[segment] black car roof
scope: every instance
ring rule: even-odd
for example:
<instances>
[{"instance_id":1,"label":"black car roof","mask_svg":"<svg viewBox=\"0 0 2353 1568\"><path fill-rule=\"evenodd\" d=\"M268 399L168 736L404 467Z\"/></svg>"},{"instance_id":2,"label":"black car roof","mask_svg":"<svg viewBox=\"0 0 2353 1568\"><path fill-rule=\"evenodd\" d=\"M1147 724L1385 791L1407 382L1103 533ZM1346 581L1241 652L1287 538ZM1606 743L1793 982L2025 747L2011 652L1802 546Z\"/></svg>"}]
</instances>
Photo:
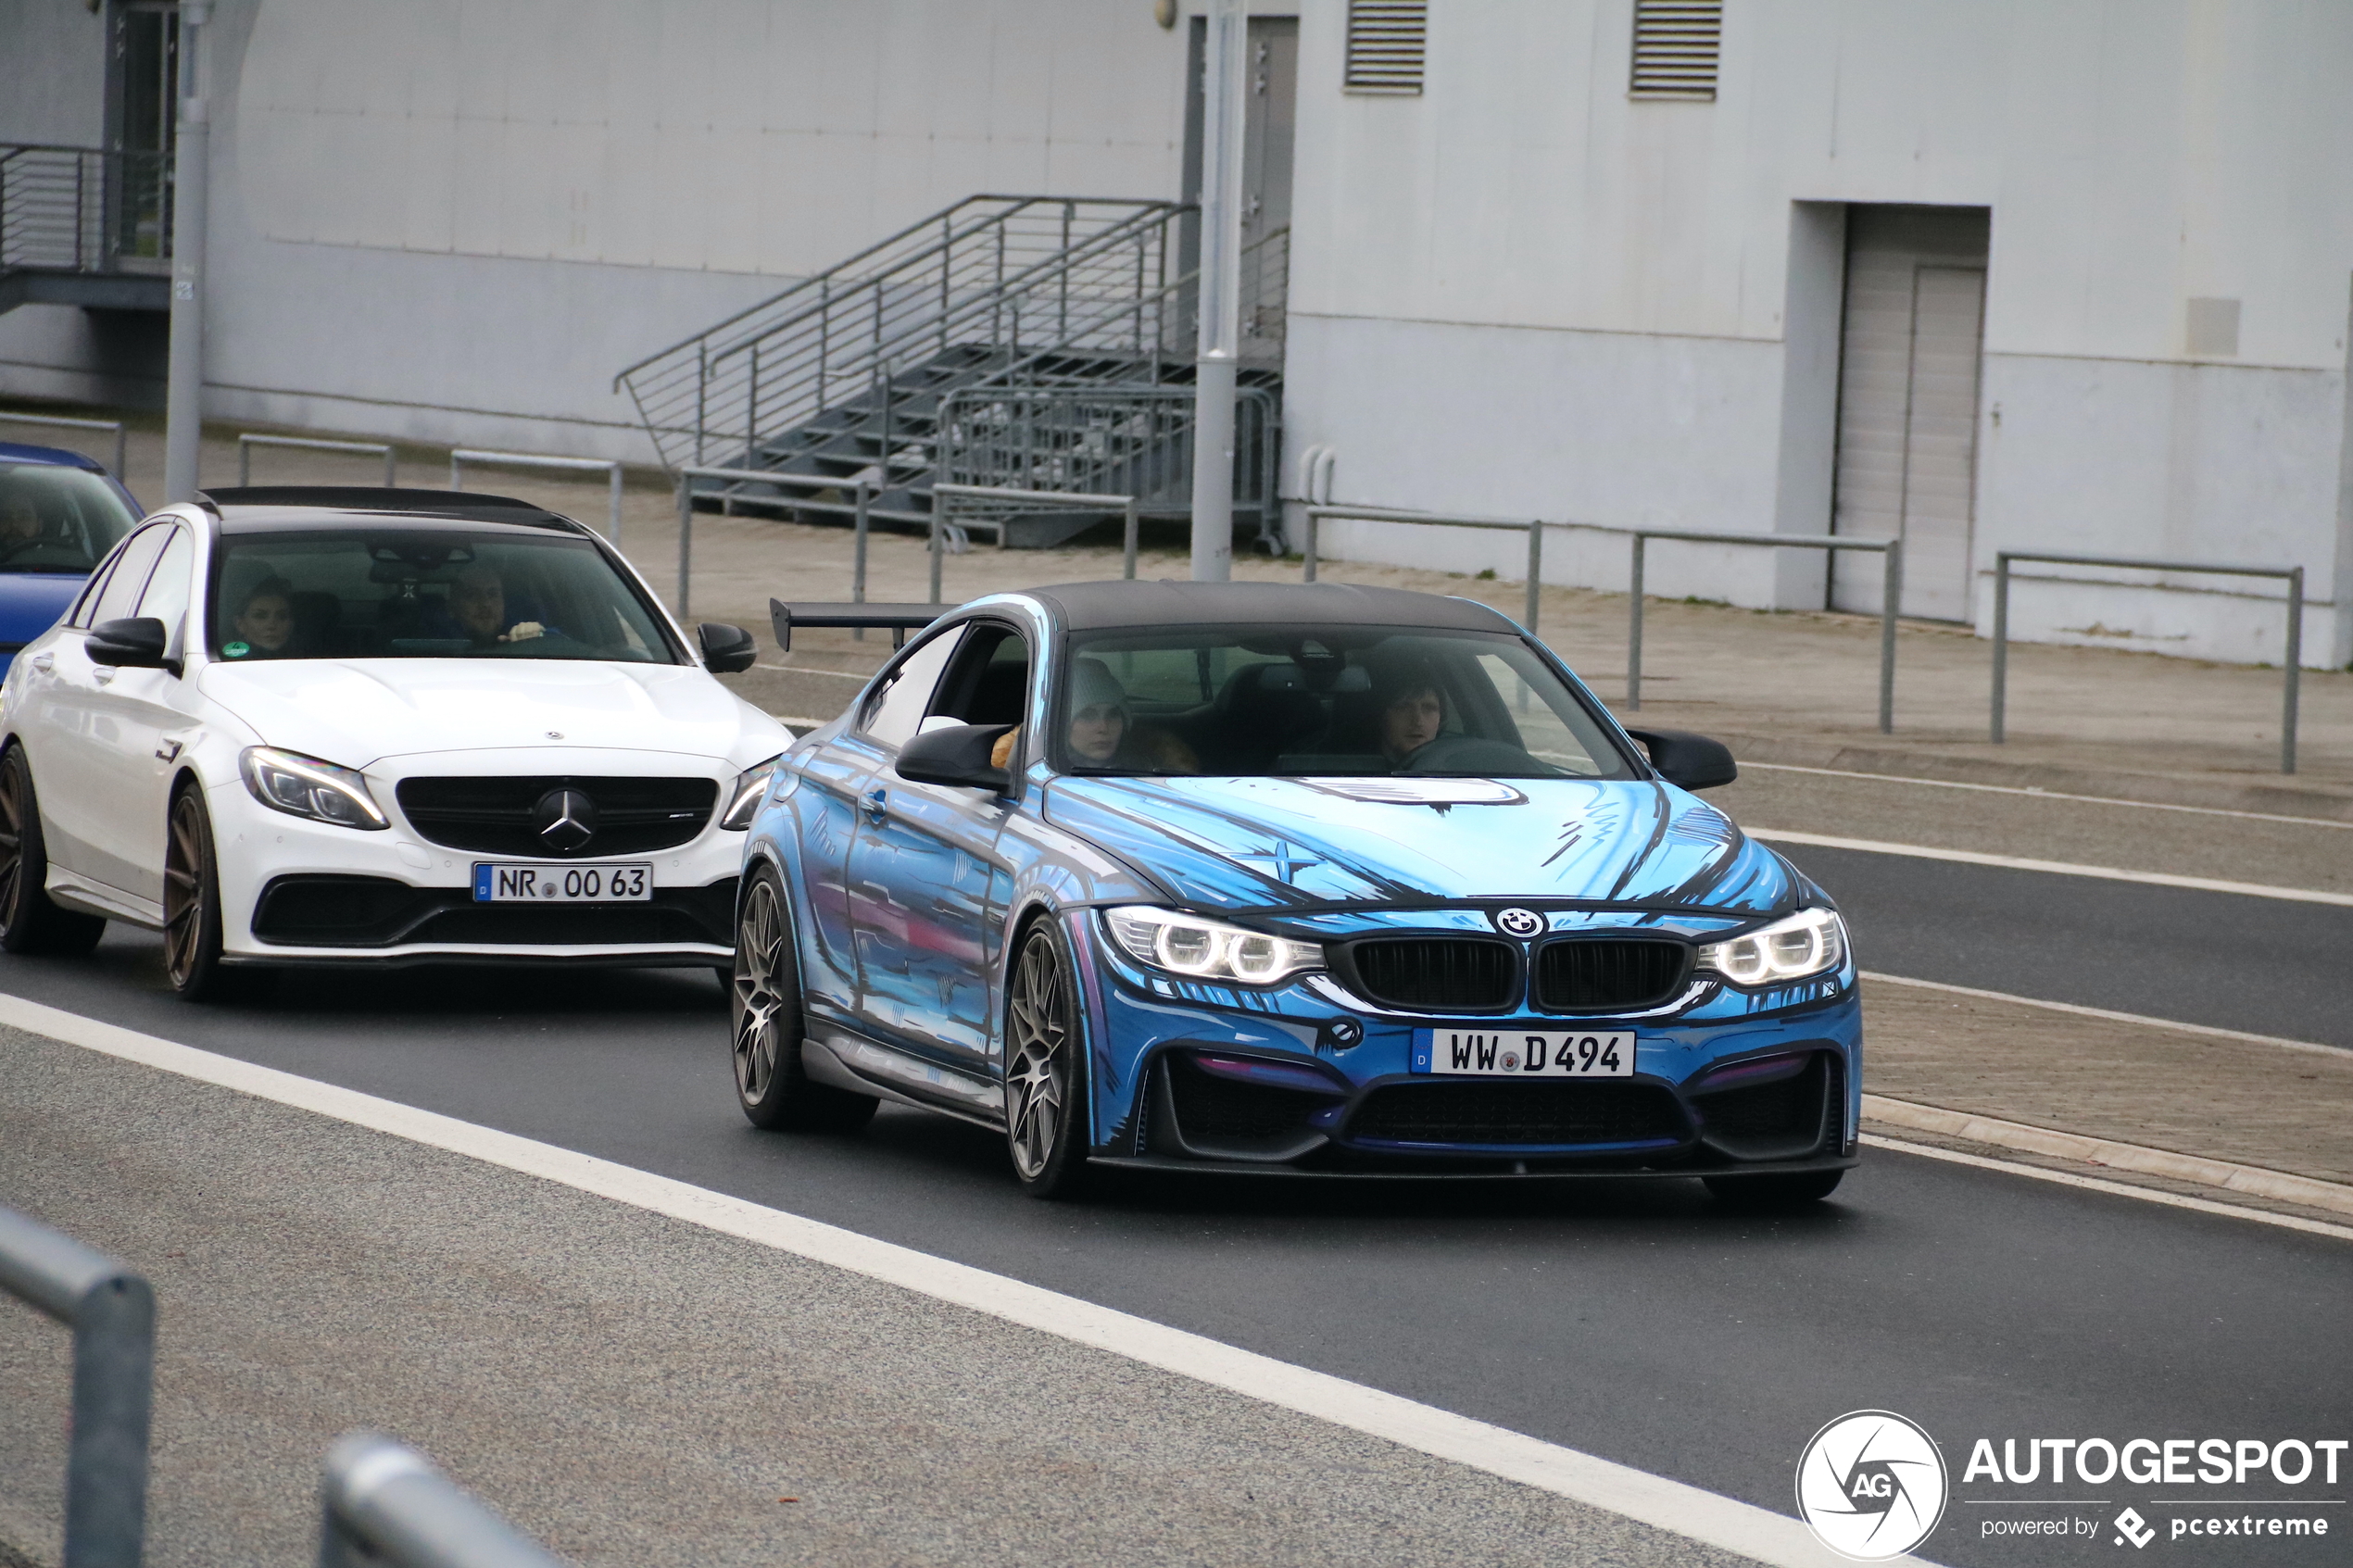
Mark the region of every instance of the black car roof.
<instances>
[{"instance_id":1,"label":"black car roof","mask_svg":"<svg viewBox=\"0 0 2353 1568\"><path fill-rule=\"evenodd\" d=\"M268 532L358 522L431 527L488 524L569 533L585 533L579 523L529 503L505 496L441 490L371 487L309 486L271 486L214 489L198 494L196 503L220 515L223 533Z\"/></svg>"},{"instance_id":2,"label":"black car roof","mask_svg":"<svg viewBox=\"0 0 2353 1568\"><path fill-rule=\"evenodd\" d=\"M1187 624L1384 624L1511 633L1516 628L1504 614L1475 602L1398 589L1341 583L1211 583L1166 580L1113 581L1055 585L1027 591L1058 611L1065 626L1074 631Z\"/></svg>"}]
</instances>

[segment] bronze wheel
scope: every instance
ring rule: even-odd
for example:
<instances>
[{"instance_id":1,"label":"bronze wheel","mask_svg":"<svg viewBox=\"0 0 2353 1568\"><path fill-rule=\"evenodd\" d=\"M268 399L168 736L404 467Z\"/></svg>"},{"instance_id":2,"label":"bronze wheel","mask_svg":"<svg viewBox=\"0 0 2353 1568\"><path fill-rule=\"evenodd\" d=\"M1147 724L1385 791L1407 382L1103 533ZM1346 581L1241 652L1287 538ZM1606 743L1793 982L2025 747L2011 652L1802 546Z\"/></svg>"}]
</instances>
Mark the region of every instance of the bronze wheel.
<instances>
[{"instance_id":1,"label":"bronze wheel","mask_svg":"<svg viewBox=\"0 0 2353 1568\"><path fill-rule=\"evenodd\" d=\"M181 789L173 798L168 817L164 872L164 935L167 974L175 990L185 999L198 1001L210 998L220 988L221 943L217 875L210 828L200 792L192 786Z\"/></svg>"},{"instance_id":2,"label":"bronze wheel","mask_svg":"<svg viewBox=\"0 0 2353 1568\"><path fill-rule=\"evenodd\" d=\"M17 953L83 954L93 949L102 935L107 922L101 918L59 909L46 895L47 862L33 780L22 747L12 745L0 759L0 949Z\"/></svg>"}]
</instances>

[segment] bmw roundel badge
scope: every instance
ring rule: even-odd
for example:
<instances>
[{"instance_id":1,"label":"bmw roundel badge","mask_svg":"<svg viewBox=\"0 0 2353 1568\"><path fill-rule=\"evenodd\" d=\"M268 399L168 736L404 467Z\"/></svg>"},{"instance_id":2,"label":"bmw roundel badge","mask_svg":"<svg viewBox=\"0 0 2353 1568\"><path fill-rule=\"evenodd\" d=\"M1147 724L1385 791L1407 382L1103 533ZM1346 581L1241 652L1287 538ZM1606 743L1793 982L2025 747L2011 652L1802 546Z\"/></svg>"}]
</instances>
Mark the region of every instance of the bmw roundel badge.
<instances>
[{"instance_id":1,"label":"bmw roundel badge","mask_svg":"<svg viewBox=\"0 0 2353 1568\"><path fill-rule=\"evenodd\" d=\"M1491 917L1498 930L1507 935L1523 939L1534 936L1546 929L1546 920L1539 912L1522 908L1509 908L1494 913Z\"/></svg>"}]
</instances>

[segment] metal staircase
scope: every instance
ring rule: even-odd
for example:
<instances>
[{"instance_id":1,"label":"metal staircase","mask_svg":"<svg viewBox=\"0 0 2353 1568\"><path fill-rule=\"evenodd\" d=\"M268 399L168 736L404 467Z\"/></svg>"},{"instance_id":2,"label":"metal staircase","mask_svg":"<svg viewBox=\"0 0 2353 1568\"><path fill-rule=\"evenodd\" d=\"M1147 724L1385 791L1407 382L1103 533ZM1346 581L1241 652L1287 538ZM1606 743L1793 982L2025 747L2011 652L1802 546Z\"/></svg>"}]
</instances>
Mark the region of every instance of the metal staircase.
<instances>
[{"instance_id":1,"label":"metal staircase","mask_svg":"<svg viewBox=\"0 0 2353 1568\"><path fill-rule=\"evenodd\" d=\"M1193 284L1175 268L1181 224L1193 209L1169 202L982 195L967 199L620 373L666 467L707 465L773 471L775 482L706 482L717 502L846 520L864 485L869 521L928 528L936 479L1031 489L1135 493L1150 510L1180 511L1189 505L1191 404ZM1237 508L1271 533L1288 241L1284 231L1251 248L1244 275L1245 391L1238 415ZM1050 533L1074 532L1092 520L1064 512ZM1018 537L999 526L1000 543L1049 542L1034 529Z\"/></svg>"}]
</instances>

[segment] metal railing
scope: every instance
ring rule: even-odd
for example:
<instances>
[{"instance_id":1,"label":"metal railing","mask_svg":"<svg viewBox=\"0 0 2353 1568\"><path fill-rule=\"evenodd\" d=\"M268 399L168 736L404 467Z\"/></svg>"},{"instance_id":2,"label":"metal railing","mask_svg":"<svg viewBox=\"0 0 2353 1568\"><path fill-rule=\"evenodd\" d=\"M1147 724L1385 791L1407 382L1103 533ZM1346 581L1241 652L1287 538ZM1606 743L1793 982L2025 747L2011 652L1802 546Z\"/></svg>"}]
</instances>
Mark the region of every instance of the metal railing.
<instances>
[{"instance_id":1,"label":"metal railing","mask_svg":"<svg viewBox=\"0 0 2353 1568\"><path fill-rule=\"evenodd\" d=\"M99 420L0 411L0 425L13 425L74 429L111 433L114 438L114 462L110 471L118 481L123 480L127 459L127 430L120 420Z\"/></svg>"},{"instance_id":2,"label":"metal railing","mask_svg":"<svg viewBox=\"0 0 2353 1568\"><path fill-rule=\"evenodd\" d=\"M396 458L394 447L390 444L294 437L247 433L237 436L239 486L250 485L250 451L252 447L286 448L382 457L384 468L384 488L396 488Z\"/></svg>"},{"instance_id":3,"label":"metal railing","mask_svg":"<svg viewBox=\"0 0 2353 1568\"><path fill-rule=\"evenodd\" d=\"M467 449L459 448L450 452L450 489L462 491L464 469L470 464L477 465L579 471L602 471L608 475L610 505L608 540L617 547L622 540L623 465L616 460L557 457Z\"/></svg>"},{"instance_id":4,"label":"metal railing","mask_svg":"<svg viewBox=\"0 0 2353 1568\"><path fill-rule=\"evenodd\" d=\"M321 1486L321 1536L317 1568L367 1568L383 1563L396 1568L563 1568L560 1560L455 1484L415 1450L378 1434L355 1431L338 1439L326 1457Z\"/></svg>"},{"instance_id":5,"label":"metal railing","mask_svg":"<svg viewBox=\"0 0 2353 1568\"><path fill-rule=\"evenodd\" d=\"M12 1210L0 1207L0 1287L71 1328L73 1336L70 1436L67 1469L63 1568L137 1568L143 1553L153 1376L155 1304L149 1282L120 1263Z\"/></svg>"},{"instance_id":6,"label":"metal railing","mask_svg":"<svg viewBox=\"0 0 2353 1568\"><path fill-rule=\"evenodd\" d=\"M936 495L929 543L929 603L941 603L942 561L952 529L971 526L956 521L958 515L991 514L982 526L995 525L1001 544L1009 517L1042 508L1064 508L1094 512L1115 511L1123 517L1123 579L1132 581L1136 575L1139 544L1139 508L1134 495L1048 490L941 483L934 486ZM854 589L854 602L863 602L862 570Z\"/></svg>"},{"instance_id":7,"label":"metal railing","mask_svg":"<svg viewBox=\"0 0 2353 1568\"><path fill-rule=\"evenodd\" d=\"M1640 709L1645 603L1644 580L1648 542L1654 539L1768 548L1813 549L1832 553L1844 549L1882 554L1884 562L1881 635L1878 724L1881 733L1892 733L1897 611L1901 595L1902 553L1899 540L1823 535L1726 533L1708 531L1630 528L1579 521L1433 514L1402 509L1317 504L1304 508L1303 581L1315 582L1318 573L1320 523L1326 518L1520 532L1527 535L1528 552L1523 624L1531 634L1539 633L1543 530L1557 528L1621 535L1629 539L1628 662L1625 704L1629 710Z\"/></svg>"},{"instance_id":8,"label":"metal railing","mask_svg":"<svg viewBox=\"0 0 2353 1568\"><path fill-rule=\"evenodd\" d=\"M171 255L171 170L168 154L40 144L0 144L0 271L18 268L76 272L128 271L152 273L164 270Z\"/></svg>"},{"instance_id":9,"label":"metal railing","mask_svg":"<svg viewBox=\"0 0 2353 1568\"><path fill-rule=\"evenodd\" d=\"M862 599L869 526L868 508L875 486L867 480L797 474L772 470L689 464L674 470L678 532L676 615L683 621L689 612L694 505L698 480L800 488L815 492L854 490L855 573L859 593ZM787 506L791 498L730 495L722 496L723 510L737 500L768 501Z\"/></svg>"},{"instance_id":10,"label":"metal railing","mask_svg":"<svg viewBox=\"0 0 2353 1568\"><path fill-rule=\"evenodd\" d=\"M666 468L711 463L719 453L756 468L763 437L799 428L824 410L858 395L891 369L914 365L963 345L1013 360L1045 347L1088 347L1137 356L1158 352L1160 325L1145 306L1171 280L1178 203L1122 199L978 194L934 214L837 265L622 370L614 385L628 390Z\"/></svg>"},{"instance_id":11,"label":"metal railing","mask_svg":"<svg viewBox=\"0 0 2353 1568\"><path fill-rule=\"evenodd\" d=\"M1990 725L1991 741L2005 744L2010 568L2013 561L2283 580L2287 585L2284 661L2282 773L2295 773L2300 682L2299 678L2305 573L2304 567L2269 567L2209 562L2176 561L2002 550L1996 554L1993 635L1994 646ZM2085 579L2055 579L2080 583Z\"/></svg>"}]
</instances>

